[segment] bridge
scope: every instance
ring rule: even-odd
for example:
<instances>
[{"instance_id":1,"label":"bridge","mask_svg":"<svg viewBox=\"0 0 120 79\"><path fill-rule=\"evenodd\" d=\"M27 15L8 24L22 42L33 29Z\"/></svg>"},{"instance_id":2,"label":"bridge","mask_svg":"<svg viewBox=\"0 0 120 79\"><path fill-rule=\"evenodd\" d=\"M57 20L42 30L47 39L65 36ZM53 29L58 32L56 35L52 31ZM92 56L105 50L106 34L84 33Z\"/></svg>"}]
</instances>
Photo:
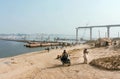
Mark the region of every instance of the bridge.
<instances>
[{"instance_id":1,"label":"bridge","mask_svg":"<svg viewBox=\"0 0 120 79\"><path fill-rule=\"evenodd\" d=\"M99 28L106 27L107 29L107 37L110 38L110 28L113 27L120 27L120 24L117 24L113 25L103 25L93 26L89 26L77 27L76 30L76 42L78 42L78 33L79 29L83 29L87 28L90 29L90 40L92 40L92 29L95 28Z\"/></svg>"}]
</instances>

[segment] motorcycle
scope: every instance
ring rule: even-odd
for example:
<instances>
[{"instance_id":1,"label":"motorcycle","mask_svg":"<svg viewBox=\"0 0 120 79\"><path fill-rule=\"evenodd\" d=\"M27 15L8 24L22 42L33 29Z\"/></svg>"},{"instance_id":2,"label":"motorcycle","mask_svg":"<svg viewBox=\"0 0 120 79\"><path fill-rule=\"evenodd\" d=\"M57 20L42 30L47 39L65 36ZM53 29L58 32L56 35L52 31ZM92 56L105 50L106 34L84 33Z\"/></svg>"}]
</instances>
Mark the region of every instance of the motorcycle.
<instances>
[{"instance_id":1,"label":"motorcycle","mask_svg":"<svg viewBox=\"0 0 120 79\"><path fill-rule=\"evenodd\" d=\"M71 64L70 57L69 56L66 58L61 58L63 57L60 58L63 65L67 65L70 66Z\"/></svg>"}]
</instances>

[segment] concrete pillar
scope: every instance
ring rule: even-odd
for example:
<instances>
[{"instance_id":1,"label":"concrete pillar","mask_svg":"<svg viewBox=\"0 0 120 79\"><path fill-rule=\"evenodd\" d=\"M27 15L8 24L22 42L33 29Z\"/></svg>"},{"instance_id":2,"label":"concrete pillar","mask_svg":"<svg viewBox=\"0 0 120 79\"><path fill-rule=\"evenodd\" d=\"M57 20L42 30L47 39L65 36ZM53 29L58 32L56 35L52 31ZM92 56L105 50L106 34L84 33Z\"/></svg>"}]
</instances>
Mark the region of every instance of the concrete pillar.
<instances>
[{"instance_id":1,"label":"concrete pillar","mask_svg":"<svg viewBox=\"0 0 120 79\"><path fill-rule=\"evenodd\" d=\"M92 27L90 27L90 40L92 40Z\"/></svg>"},{"instance_id":2,"label":"concrete pillar","mask_svg":"<svg viewBox=\"0 0 120 79\"><path fill-rule=\"evenodd\" d=\"M119 31L118 33L118 39L119 37Z\"/></svg>"},{"instance_id":3,"label":"concrete pillar","mask_svg":"<svg viewBox=\"0 0 120 79\"><path fill-rule=\"evenodd\" d=\"M76 28L76 43L78 43L78 28Z\"/></svg>"},{"instance_id":4,"label":"concrete pillar","mask_svg":"<svg viewBox=\"0 0 120 79\"><path fill-rule=\"evenodd\" d=\"M109 39L110 35L110 27L108 25L107 30L107 36Z\"/></svg>"}]
</instances>

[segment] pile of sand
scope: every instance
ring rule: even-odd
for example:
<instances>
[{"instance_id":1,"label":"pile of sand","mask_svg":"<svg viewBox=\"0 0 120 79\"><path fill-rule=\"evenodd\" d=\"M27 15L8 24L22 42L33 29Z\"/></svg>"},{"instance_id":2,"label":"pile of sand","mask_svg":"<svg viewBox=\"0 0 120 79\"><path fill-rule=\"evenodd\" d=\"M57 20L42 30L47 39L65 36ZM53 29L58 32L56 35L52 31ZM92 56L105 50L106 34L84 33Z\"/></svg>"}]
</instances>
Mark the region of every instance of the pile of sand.
<instances>
[{"instance_id":1,"label":"pile of sand","mask_svg":"<svg viewBox=\"0 0 120 79\"><path fill-rule=\"evenodd\" d=\"M120 55L116 56L106 57L102 58L94 59L90 62L90 65L95 66L101 68L103 68L109 70L120 70Z\"/></svg>"}]
</instances>

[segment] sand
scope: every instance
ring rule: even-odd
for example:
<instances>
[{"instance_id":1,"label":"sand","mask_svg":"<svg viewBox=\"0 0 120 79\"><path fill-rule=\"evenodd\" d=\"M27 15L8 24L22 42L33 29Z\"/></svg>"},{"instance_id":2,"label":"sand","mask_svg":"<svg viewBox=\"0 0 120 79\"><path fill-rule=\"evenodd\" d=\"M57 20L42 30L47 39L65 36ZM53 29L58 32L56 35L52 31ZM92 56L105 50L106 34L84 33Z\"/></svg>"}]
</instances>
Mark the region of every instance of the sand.
<instances>
[{"instance_id":1,"label":"sand","mask_svg":"<svg viewBox=\"0 0 120 79\"><path fill-rule=\"evenodd\" d=\"M89 61L87 62L89 62L94 59L111 56L120 54L119 53L119 49L118 51L111 50L106 48L92 48L91 50L90 46L86 45L75 45L77 46L63 48L63 49L53 49L48 52L49 51L41 51L33 52L16 56L13 57L3 58L0 59L0 79L120 79L120 71L110 71L102 69L97 68L92 66L88 64L83 64L83 54L82 52L84 48L88 48L89 53L88 57ZM55 58L58 56L56 55L61 55L64 49L65 49L69 52L71 60L71 66L63 66L60 60Z\"/></svg>"}]
</instances>

